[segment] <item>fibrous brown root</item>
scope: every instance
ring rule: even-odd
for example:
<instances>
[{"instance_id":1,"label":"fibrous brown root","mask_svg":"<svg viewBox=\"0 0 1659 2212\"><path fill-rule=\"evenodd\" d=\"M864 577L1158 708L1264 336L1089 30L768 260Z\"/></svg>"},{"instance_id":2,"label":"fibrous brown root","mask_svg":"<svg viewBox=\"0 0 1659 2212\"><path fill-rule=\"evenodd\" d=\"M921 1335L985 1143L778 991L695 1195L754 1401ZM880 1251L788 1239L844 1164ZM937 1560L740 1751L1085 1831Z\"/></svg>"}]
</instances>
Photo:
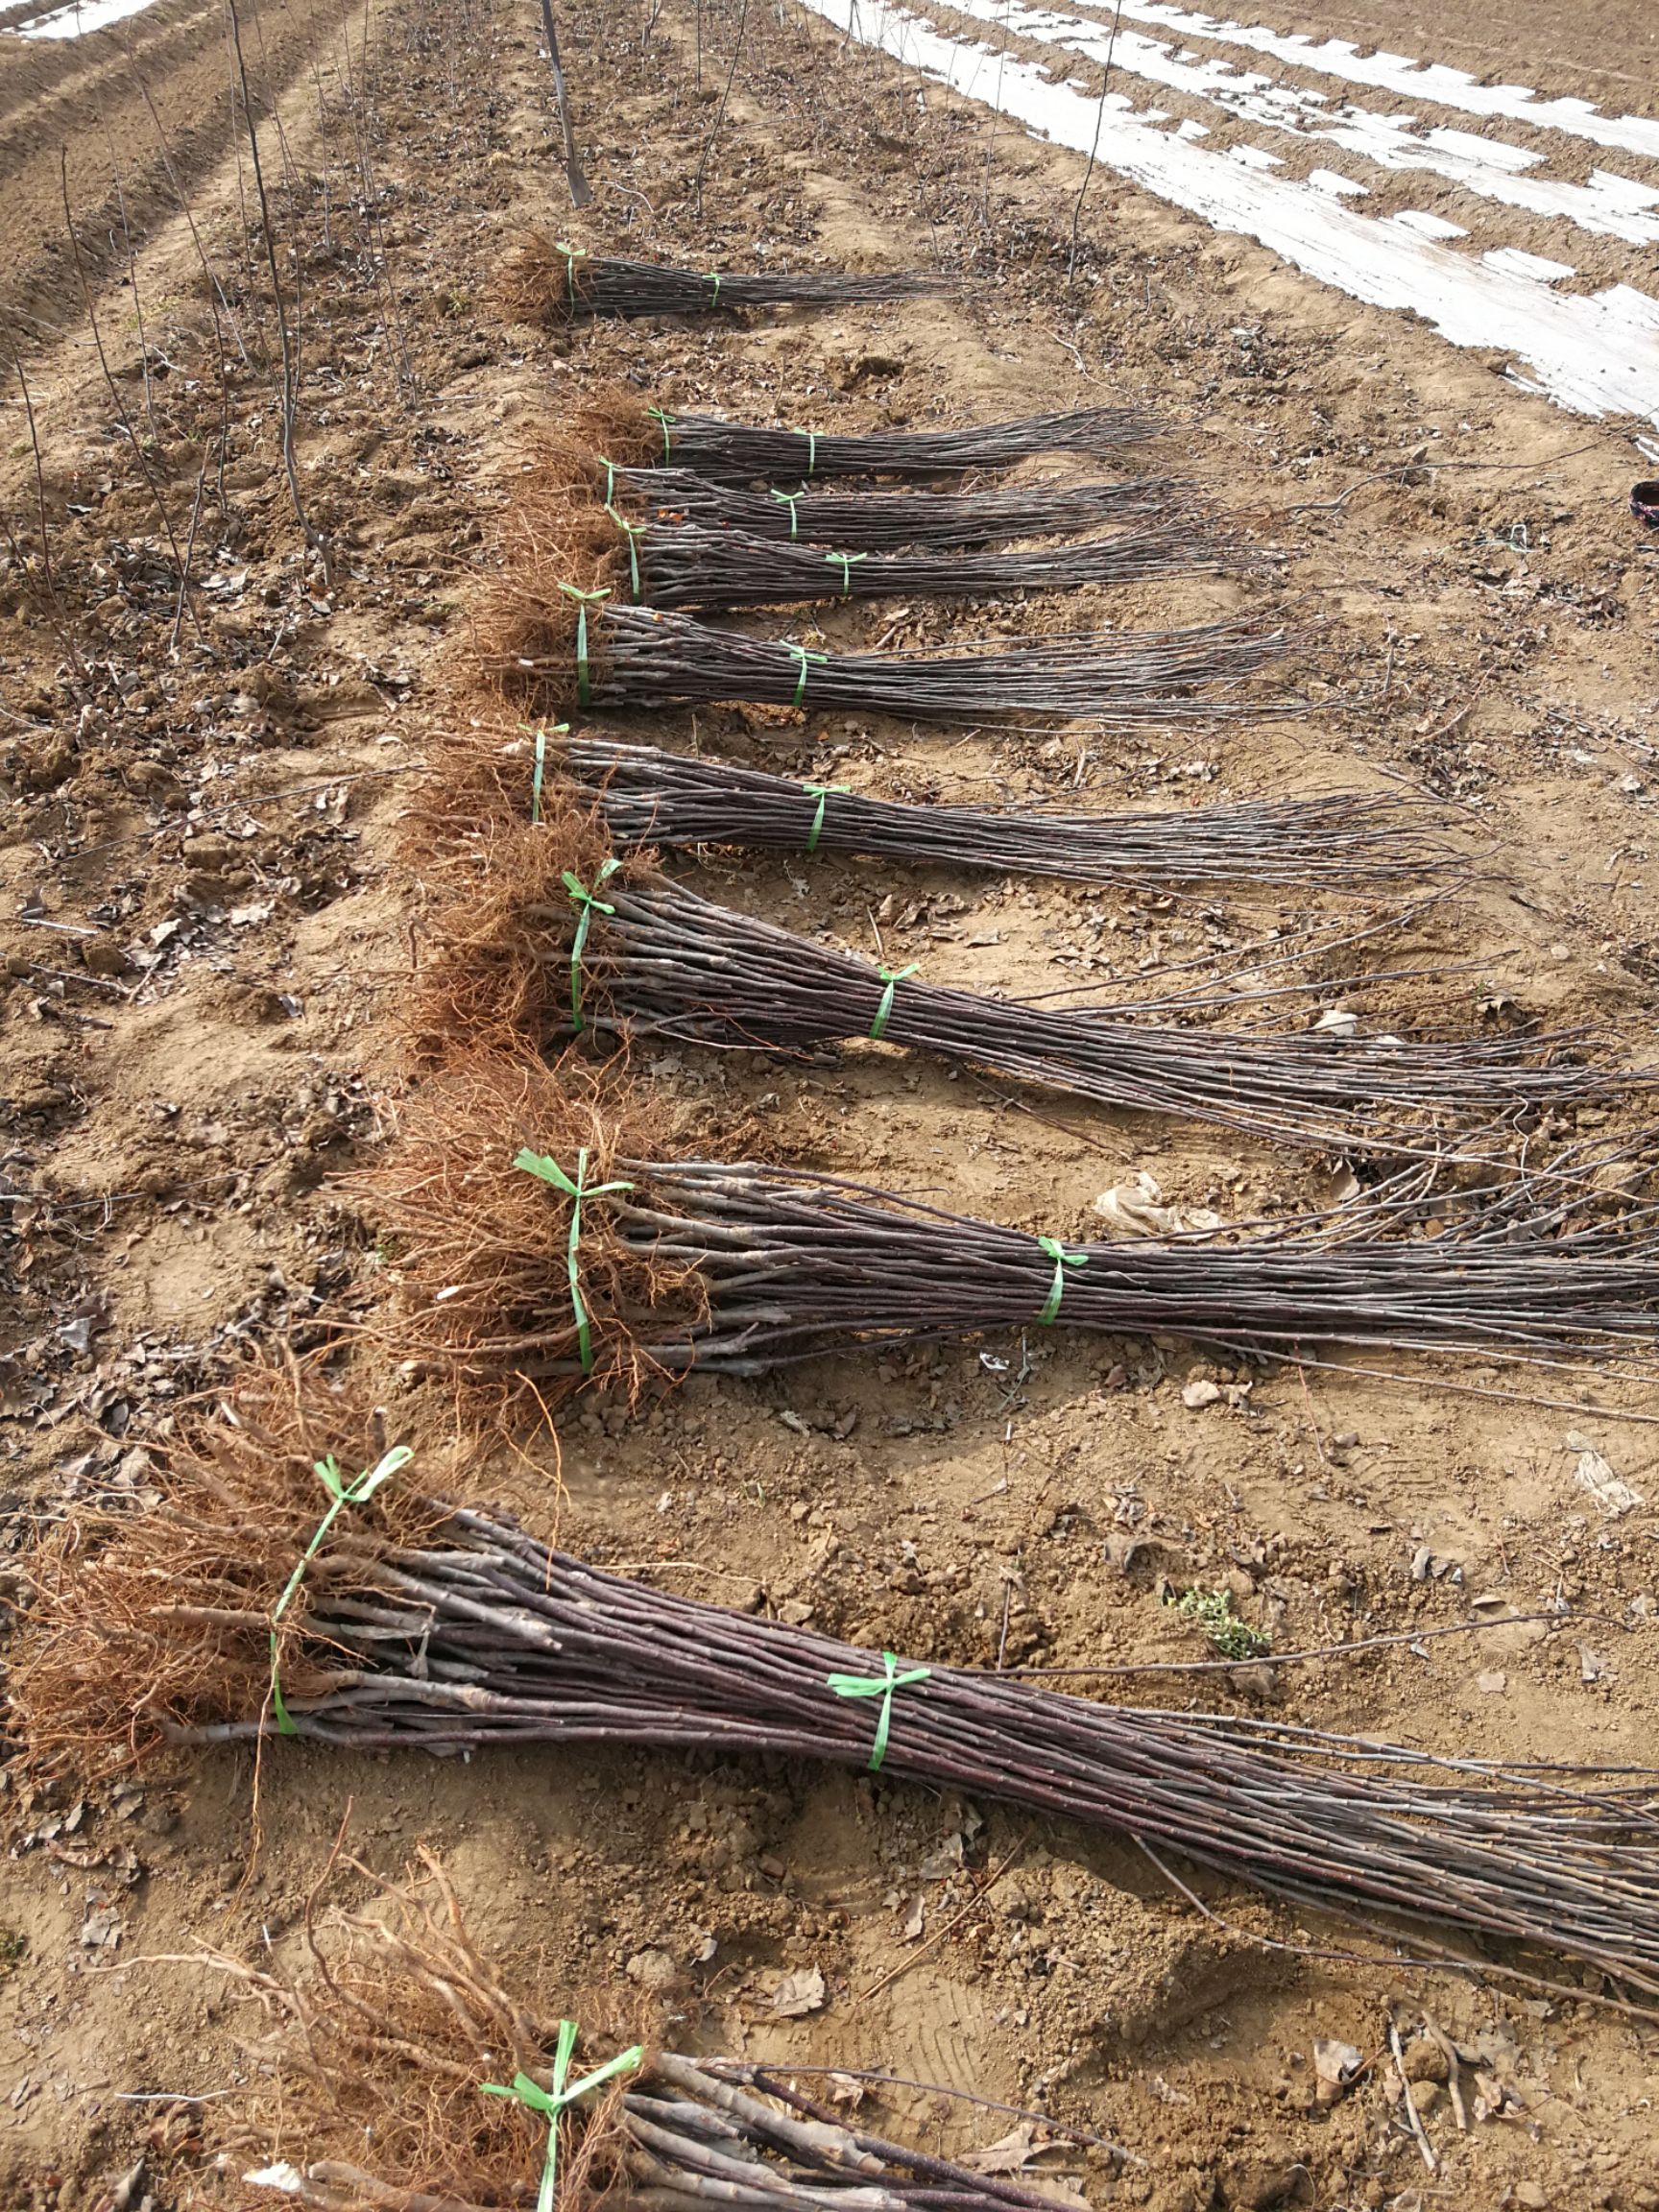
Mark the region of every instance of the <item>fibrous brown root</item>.
<instances>
[{"instance_id":1,"label":"fibrous brown root","mask_svg":"<svg viewBox=\"0 0 1659 2212\"><path fill-rule=\"evenodd\" d=\"M271 2026L251 2050L261 2076L241 2101L257 2135L286 2158L281 2185L318 2212L485 2212L528 2206L547 2152L546 2122L480 2086L524 2075L547 2088L561 2023L540 2011L521 1960L499 1969L473 1941L441 1863L423 1849L403 1884L384 1884L355 1859L344 1864L379 1893L368 1911L333 1911L310 1933L308 1968L288 1976L208 1951L202 1958L257 2004ZM1062 2203L1029 2175L1001 2179L884 2138L823 2106L780 2070L739 2060L692 2059L657 2049L633 2000L625 2026L602 1993L590 1992L567 2006L580 2027L569 2080L619 2060L621 2068L559 2120L558 2201L562 2212L591 2212L610 2198L673 2212L733 2202L781 2212L1062 2212Z\"/></svg>"},{"instance_id":2,"label":"fibrous brown root","mask_svg":"<svg viewBox=\"0 0 1659 2212\"><path fill-rule=\"evenodd\" d=\"M543 428L532 431L524 441L519 482L602 499L612 485L607 472L607 459L620 467L625 465L594 449L582 436L568 428ZM587 420L591 410L585 408L577 420Z\"/></svg>"},{"instance_id":3,"label":"fibrous brown root","mask_svg":"<svg viewBox=\"0 0 1659 2212\"><path fill-rule=\"evenodd\" d=\"M603 638L603 605L609 597L628 598L629 568L624 539L588 487L551 470L526 474L506 509L498 534L499 567L481 596L472 623L478 669L505 696L521 696L528 690L560 713L579 704L581 689L577 661L583 602L575 593L597 595L587 602L586 645L589 690L600 690L608 666Z\"/></svg>"},{"instance_id":4,"label":"fibrous brown root","mask_svg":"<svg viewBox=\"0 0 1659 2212\"><path fill-rule=\"evenodd\" d=\"M493 286L494 300L505 319L516 323L556 330L566 328L572 319L571 282L581 298L583 262L580 256L572 263L548 234L527 228L506 251L495 269Z\"/></svg>"},{"instance_id":5,"label":"fibrous brown root","mask_svg":"<svg viewBox=\"0 0 1659 2212\"><path fill-rule=\"evenodd\" d=\"M526 785L533 780L533 765L486 744L472 749L458 739L429 765L421 814L441 817L445 804L444 764L448 757L471 786L464 803L481 809L475 829L464 846L452 839L439 878L446 896L427 923L427 947L405 1006L407 1039L418 1062L440 1066L463 1051L537 1048L545 1037L571 1023L572 976L568 962L560 962L546 918L548 910L576 919L565 875L603 895L601 870L613 850L599 814L573 805L556 762L548 764L539 820L488 818L491 774L523 767ZM624 873L649 864L641 854L623 862ZM410 824L411 848L421 832L418 819ZM534 736L519 741L533 752Z\"/></svg>"},{"instance_id":6,"label":"fibrous brown root","mask_svg":"<svg viewBox=\"0 0 1659 2212\"><path fill-rule=\"evenodd\" d=\"M345 1865L379 1894L369 1911L332 1911L315 1928L306 1968L289 1978L208 1952L203 1961L228 1975L257 2004L271 2025L250 2048L260 2074L245 2100L247 2116L276 2158L291 2161L301 2179L299 2200L328 2212L372 2205L385 2212L487 2212L529 2204L546 2153L547 2121L513 2100L484 2094L484 2082L510 2083L518 2072L547 2083L560 2028L480 1956L441 1863L423 1850L405 1883L382 1883L356 1861ZM567 2212L595 2203L616 2162L619 2081L572 2111L562 2129L559 2200ZM587 2033L624 2043L599 2000L588 1996L578 2006ZM585 2038L576 2051L572 2080L604 2059Z\"/></svg>"},{"instance_id":7,"label":"fibrous brown root","mask_svg":"<svg viewBox=\"0 0 1659 2212\"><path fill-rule=\"evenodd\" d=\"M399 825L400 856L421 891L445 893L479 879L497 835L531 823L538 810L536 788L537 738L541 732L544 767L542 782L556 792L564 781L556 726L543 720L515 721L493 707L472 713L457 712L435 729L424 744L424 765Z\"/></svg>"},{"instance_id":8,"label":"fibrous brown root","mask_svg":"<svg viewBox=\"0 0 1659 2212\"><path fill-rule=\"evenodd\" d=\"M593 391L567 420L567 436L573 446L621 467L645 468L665 459L662 428L649 416L647 401L619 384Z\"/></svg>"},{"instance_id":9,"label":"fibrous brown root","mask_svg":"<svg viewBox=\"0 0 1659 2212\"><path fill-rule=\"evenodd\" d=\"M315 1363L252 1361L219 1401L188 1409L165 1467L161 1504L136 1517L94 1509L74 1514L42 1547L33 1563L33 1588L10 1685L12 1730L41 1771L69 1770L84 1780L115 1770L162 1748L170 1725L196 1726L259 1710L270 1692L269 1621L272 1609L329 1503L314 1465L332 1454L349 1482L388 1448L382 1420L360 1384L332 1382ZM354 1512L410 1535L433 1518L393 1481ZM327 1676L298 1658L284 1681L298 1695L317 1693Z\"/></svg>"},{"instance_id":10,"label":"fibrous brown root","mask_svg":"<svg viewBox=\"0 0 1659 2212\"><path fill-rule=\"evenodd\" d=\"M392 1300L377 1328L392 1354L420 1372L443 1374L481 1427L502 1418L534 1421L582 1382L567 1263L571 1200L513 1162L520 1150L550 1157L573 1179L585 1149L587 1188L641 1175L624 1163L672 1157L677 1118L654 1093L616 1074L604 1080L567 1054L556 1070L506 1054L479 1053L435 1077L406 1105L389 1159L350 1186L366 1200L392 1247ZM650 1318L654 1335L678 1337L707 1311L706 1294L695 1267L630 1248L610 1229L607 1208L598 1203L584 1209L579 1258L581 1295L589 1319L592 1382L637 1396L649 1383L673 1380L640 1348L635 1326Z\"/></svg>"}]
</instances>

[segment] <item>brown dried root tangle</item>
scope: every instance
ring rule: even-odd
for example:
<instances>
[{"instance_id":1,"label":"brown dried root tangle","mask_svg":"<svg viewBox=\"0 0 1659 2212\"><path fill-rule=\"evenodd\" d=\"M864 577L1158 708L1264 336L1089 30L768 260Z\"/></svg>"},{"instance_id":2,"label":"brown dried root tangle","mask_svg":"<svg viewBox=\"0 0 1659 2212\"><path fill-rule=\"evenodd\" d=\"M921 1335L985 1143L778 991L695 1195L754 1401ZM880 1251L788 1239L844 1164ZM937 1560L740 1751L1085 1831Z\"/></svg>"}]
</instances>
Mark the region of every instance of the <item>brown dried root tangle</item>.
<instances>
[{"instance_id":1,"label":"brown dried root tangle","mask_svg":"<svg viewBox=\"0 0 1659 2212\"><path fill-rule=\"evenodd\" d=\"M349 1480L385 1454L387 1441L380 1418L359 1386L332 1384L314 1364L251 1361L224 1401L189 1409L163 1477L162 1504L136 1517L92 1509L72 1516L35 1557L32 1598L11 1680L12 1725L33 1764L47 1771L66 1768L84 1779L121 1768L162 1748L171 1729L239 1718L263 1707L271 1689L271 1611L329 1503L314 1466L332 1454ZM357 1511L412 1539L434 1516L393 1483ZM296 1657L281 1679L299 1696L325 1687L328 1672Z\"/></svg>"},{"instance_id":2,"label":"brown dried root tangle","mask_svg":"<svg viewBox=\"0 0 1659 2212\"><path fill-rule=\"evenodd\" d=\"M677 1133L677 1116L640 1086L603 1081L567 1056L556 1073L506 1054L478 1053L428 1083L409 1107L391 1157L355 1185L383 1225L392 1248L393 1303L381 1325L390 1350L419 1372L444 1375L478 1420L541 1416L582 1382L568 1272L570 1207L534 1174L512 1166L519 1151L553 1159L573 1178L586 1153L585 1188L629 1179L617 1160L659 1158ZM579 1251L581 1292L590 1326L591 1380L637 1396L649 1382L675 1379L635 1334L637 1322L683 1339L708 1310L697 1266L631 1245L615 1234L603 1202L584 1208Z\"/></svg>"},{"instance_id":3,"label":"brown dried root tangle","mask_svg":"<svg viewBox=\"0 0 1659 2212\"><path fill-rule=\"evenodd\" d=\"M205 1961L246 1986L273 2025L253 2050L269 2087L248 2100L276 2154L295 2161L298 2200L325 2212L487 2212L526 2205L546 2155L546 2122L512 2100L484 2094L484 2082L510 2083L518 2073L547 2088L561 2026L477 1949L441 1863L423 1850L407 1883L383 1884L356 1861L346 1863L381 1892L374 1911L331 1913L310 1940L311 1970L290 1980L210 1953ZM584 2212L611 2195L675 2212L733 2200L761 2207L897 2212L924 2204L943 2212L1060 2212L1058 2201L1021 2182L981 2176L963 2166L878 2138L747 2062L674 2057L643 2041L619 2050L637 2030L606 2018L603 2000L574 2003L584 2032L568 2079L602 2069L611 2052L629 2062L562 2119L558 2172L562 2212Z\"/></svg>"}]
</instances>

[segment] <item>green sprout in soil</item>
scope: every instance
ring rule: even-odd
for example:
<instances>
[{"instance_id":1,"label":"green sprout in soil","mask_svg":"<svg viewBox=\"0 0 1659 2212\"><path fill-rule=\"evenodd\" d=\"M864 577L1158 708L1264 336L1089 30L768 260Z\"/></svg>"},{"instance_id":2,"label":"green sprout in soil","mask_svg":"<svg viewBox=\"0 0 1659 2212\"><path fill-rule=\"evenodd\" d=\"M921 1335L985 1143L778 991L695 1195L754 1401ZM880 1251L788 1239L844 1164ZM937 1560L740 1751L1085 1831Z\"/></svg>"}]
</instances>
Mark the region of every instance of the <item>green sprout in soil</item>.
<instances>
[{"instance_id":1,"label":"green sprout in soil","mask_svg":"<svg viewBox=\"0 0 1659 2212\"><path fill-rule=\"evenodd\" d=\"M1271 1650L1271 1636L1244 1622L1234 1612L1231 1593L1225 1589L1208 1593L1194 1586L1166 1602L1173 1603L1178 1614L1194 1624L1217 1652L1234 1661L1263 1656Z\"/></svg>"}]
</instances>

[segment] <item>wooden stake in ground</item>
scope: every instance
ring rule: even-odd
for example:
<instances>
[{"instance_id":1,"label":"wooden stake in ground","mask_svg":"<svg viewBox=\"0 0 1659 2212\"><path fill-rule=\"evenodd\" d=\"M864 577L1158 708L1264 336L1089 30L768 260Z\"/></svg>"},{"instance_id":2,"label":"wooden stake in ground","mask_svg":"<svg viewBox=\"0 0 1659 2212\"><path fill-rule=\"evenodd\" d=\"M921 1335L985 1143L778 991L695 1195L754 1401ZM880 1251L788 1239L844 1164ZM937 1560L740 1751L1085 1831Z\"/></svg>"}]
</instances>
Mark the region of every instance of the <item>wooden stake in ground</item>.
<instances>
[{"instance_id":1,"label":"wooden stake in ground","mask_svg":"<svg viewBox=\"0 0 1659 2212\"><path fill-rule=\"evenodd\" d=\"M1095 164L1112 63L1122 12L1122 0L1118 0L1109 39L1102 84L1096 110L1094 129L1086 169L1072 212L1067 279L1069 288L1074 283L1079 242L1080 222L1086 196Z\"/></svg>"},{"instance_id":2,"label":"wooden stake in ground","mask_svg":"<svg viewBox=\"0 0 1659 2212\"><path fill-rule=\"evenodd\" d=\"M318 553L323 565L325 589L333 589L332 559L325 536L310 522L300 487L294 446L298 396L295 362L276 257L271 206L266 189L240 35L240 24L234 0L229 0L228 15L255 185L261 215L261 227L277 321L281 359L281 451L285 473L295 513L307 545Z\"/></svg>"},{"instance_id":3,"label":"wooden stake in ground","mask_svg":"<svg viewBox=\"0 0 1659 2212\"><path fill-rule=\"evenodd\" d=\"M573 206L580 210L590 204L593 194L579 165L570 115L567 86L562 65L554 16L549 0L541 0L541 12L554 84L555 103L563 139L565 174Z\"/></svg>"}]
</instances>

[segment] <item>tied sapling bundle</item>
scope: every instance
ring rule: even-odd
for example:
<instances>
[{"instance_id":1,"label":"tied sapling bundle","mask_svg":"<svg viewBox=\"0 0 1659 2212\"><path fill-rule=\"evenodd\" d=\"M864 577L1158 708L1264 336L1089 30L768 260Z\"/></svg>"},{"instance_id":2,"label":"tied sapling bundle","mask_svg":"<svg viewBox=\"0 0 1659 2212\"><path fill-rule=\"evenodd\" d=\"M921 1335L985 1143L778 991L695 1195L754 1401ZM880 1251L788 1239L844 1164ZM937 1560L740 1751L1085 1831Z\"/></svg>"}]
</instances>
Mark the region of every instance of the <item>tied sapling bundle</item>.
<instances>
[{"instance_id":1,"label":"tied sapling bundle","mask_svg":"<svg viewBox=\"0 0 1659 2212\"><path fill-rule=\"evenodd\" d=\"M811 1630L665 1593L549 1548L501 1512L421 1499L383 1518L382 1493L336 1528L306 1573L283 1650L285 1703L299 1736L324 1747L472 1754L493 1746L597 1744L731 1757L787 1757L1003 1802L1128 1838L1189 1898L1193 1866L1312 1912L1339 1914L1422 1960L1533 1980L1541 1954L1575 1961L1616 1984L1615 2001L1659 2014L1659 1773L1500 1764L1226 1715L1127 1708L1043 1690L1005 1675L858 1648ZM95 1531L79 1526L47 1561L12 1680L15 1721L37 1767L109 1772L164 1750L246 1742L276 1732L262 1675L271 1605L302 1535L312 1501L266 1470L238 1482L216 1457L222 1423L177 1454L159 1507ZM832 1242L819 1242L817 1273L833 1271Z\"/></svg>"},{"instance_id":2,"label":"tied sapling bundle","mask_svg":"<svg viewBox=\"0 0 1659 2212\"><path fill-rule=\"evenodd\" d=\"M1488 1165L1492 1148L1543 1114L1636 1090L1644 1080L1589 1058L1582 1036L1399 1039L1244 1033L1161 1023L1129 1004L1107 1012L981 995L923 980L914 963L882 964L713 902L658 871L645 854L618 861L599 821L544 800L541 825L496 837L490 870L463 889L438 924L445 949L425 968L422 1016L431 1039L519 1036L547 1046L590 1028L624 1040L663 1039L709 1047L810 1050L861 1038L931 1053L999 1076L1122 1110L1176 1117L1298 1147Z\"/></svg>"},{"instance_id":3,"label":"tied sapling bundle","mask_svg":"<svg viewBox=\"0 0 1659 2212\"><path fill-rule=\"evenodd\" d=\"M912 1339L1057 1326L1127 1336L1162 1334L1273 1357L1310 1358L1331 1346L1430 1352L1462 1347L1516 1362L1596 1360L1604 1372L1650 1380L1659 1289L1659 1227L1649 1207L1619 1222L1560 1217L1520 1237L1502 1208L1488 1226L1347 1240L1315 1225L1238 1243L1206 1236L1085 1244L964 1216L895 1193L804 1170L685 1154L685 1126L637 1084L612 1096L567 1060L554 1071L482 1053L430 1082L407 1114L402 1148L358 1186L395 1250L397 1308L388 1343L419 1370L442 1375L487 1411L547 1403L589 1380L629 1392L695 1371L755 1376L799 1358Z\"/></svg>"},{"instance_id":4,"label":"tied sapling bundle","mask_svg":"<svg viewBox=\"0 0 1659 2212\"><path fill-rule=\"evenodd\" d=\"M839 851L892 859L1126 887L1242 883L1344 891L1461 876L1468 863L1438 832L1432 808L1414 799L1354 792L1136 813L1084 814L1028 806L1014 810L908 804L719 761L635 746L591 731L573 735L544 732L515 735L501 750L502 764L518 759L517 819L528 819L537 747L545 773L561 773L581 805L597 808L618 848L719 846L791 852Z\"/></svg>"},{"instance_id":5,"label":"tied sapling bundle","mask_svg":"<svg viewBox=\"0 0 1659 2212\"><path fill-rule=\"evenodd\" d=\"M1284 655L1286 635L1246 615L1168 632L1117 633L1096 629L1002 642L967 655L918 652L833 654L705 625L683 613L627 602L645 587L640 540L670 547L689 532L657 531L595 501L582 485L567 496L546 478L540 493L532 481L509 510L502 539L502 566L487 592L474 628L481 670L501 687L552 709L729 701L819 709L862 707L919 719L964 720L1091 716L1127 726L1197 722L1296 709L1296 703L1216 698L1216 687L1237 685ZM750 573L776 569L781 549L757 540ZM708 558L726 562L737 541L704 532ZM849 592L864 559L847 553L832 564Z\"/></svg>"},{"instance_id":6,"label":"tied sapling bundle","mask_svg":"<svg viewBox=\"0 0 1659 2212\"><path fill-rule=\"evenodd\" d=\"M549 712L730 701L815 709L860 709L920 721L973 722L1088 717L1112 728L1202 724L1300 710L1292 700L1215 695L1265 668L1286 650L1286 636L1246 617L1169 632L1057 634L958 655L919 652L835 654L709 626L691 617L621 603L593 565L578 571L532 539L493 584L475 629L480 668L499 688Z\"/></svg>"},{"instance_id":7,"label":"tied sapling bundle","mask_svg":"<svg viewBox=\"0 0 1659 2212\"><path fill-rule=\"evenodd\" d=\"M634 519L578 472L543 469L525 478L517 496L517 516L508 532L507 567L517 589L551 595L565 575L581 574L614 600L640 603L667 612L900 597L949 599L1119 585L1221 567L1222 555L1196 542L1193 533L1157 522L1080 543L1001 551L830 551L695 522ZM526 568L539 548L560 547L557 573L537 576Z\"/></svg>"},{"instance_id":8,"label":"tied sapling bundle","mask_svg":"<svg viewBox=\"0 0 1659 2212\"><path fill-rule=\"evenodd\" d=\"M619 387L598 395L571 416L568 438L621 468L643 469L658 464L744 485L755 480L783 485L847 477L939 477L973 469L1012 468L1038 455L1062 453L1102 458L1158 436L1161 425L1134 409L1094 408L951 429L848 433L743 424L709 416L674 414Z\"/></svg>"},{"instance_id":9,"label":"tied sapling bundle","mask_svg":"<svg viewBox=\"0 0 1659 2212\"><path fill-rule=\"evenodd\" d=\"M707 315L748 307L876 304L946 292L955 287L946 276L910 272L704 272L601 254L531 231L509 251L497 275L496 289L504 309L514 320L560 330L588 318Z\"/></svg>"},{"instance_id":10,"label":"tied sapling bundle","mask_svg":"<svg viewBox=\"0 0 1659 2212\"><path fill-rule=\"evenodd\" d=\"M1196 528L1199 501L1191 487L1169 478L1127 478L1076 485L1033 484L956 493L752 489L681 469L622 468L600 457L544 450L541 468L579 469L594 491L628 517L667 524L682 523L809 546L874 552L923 546L940 551L1007 541L1072 535L1117 519L1150 517L1168 525Z\"/></svg>"},{"instance_id":11,"label":"tied sapling bundle","mask_svg":"<svg viewBox=\"0 0 1659 2212\"><path fill-rule=\"evenodd\" d=\"M384 1884L354 1859L348 1870L378 1893L368 1910L334 1909L318 1919L306 1966L292 1978L208 1951L202 1960L260 2008L271 2027L251 2051L259 2071L240 2100L256 2139L271 2141L274 2163L247 2177L320 2211L482 2212L525 2203L539 2175L549 2212L590 2212L608 2200L689 2212L733 2196L763 2212L1073 2212L1036 2182L981 2176L938 2154L908 2149L823 2105L765 2066L738 2059L679 2056L613 2028L597 2036L546 2012L521 1961L491 1960L474 1941L443 1865L423 1851L405 1883ZM274 2155L284 2144L301 2145L301 2166Z\"/></svg>"}]
</instances>

